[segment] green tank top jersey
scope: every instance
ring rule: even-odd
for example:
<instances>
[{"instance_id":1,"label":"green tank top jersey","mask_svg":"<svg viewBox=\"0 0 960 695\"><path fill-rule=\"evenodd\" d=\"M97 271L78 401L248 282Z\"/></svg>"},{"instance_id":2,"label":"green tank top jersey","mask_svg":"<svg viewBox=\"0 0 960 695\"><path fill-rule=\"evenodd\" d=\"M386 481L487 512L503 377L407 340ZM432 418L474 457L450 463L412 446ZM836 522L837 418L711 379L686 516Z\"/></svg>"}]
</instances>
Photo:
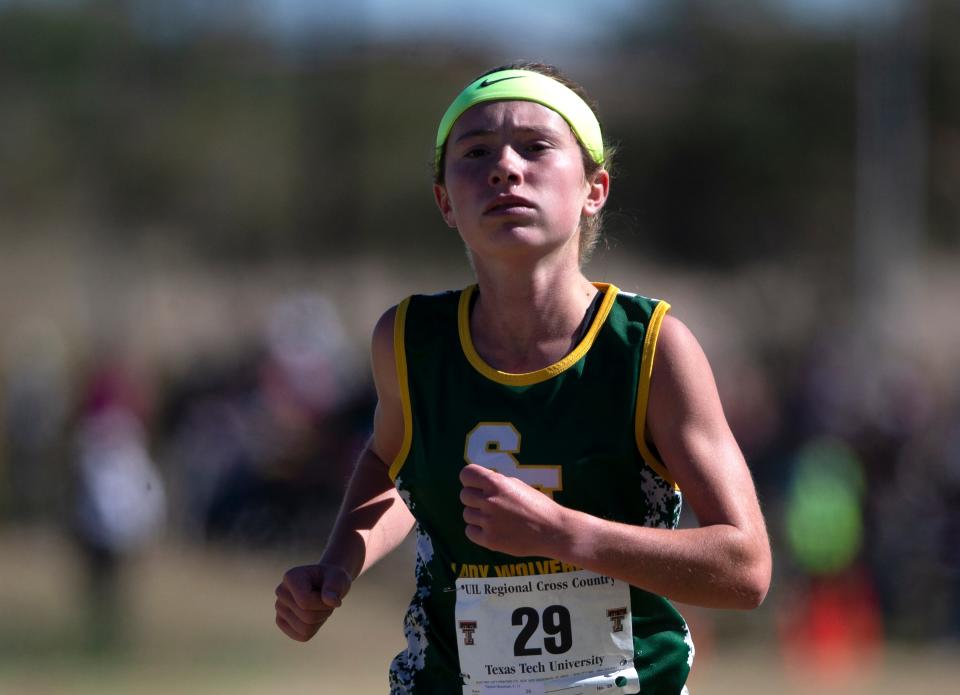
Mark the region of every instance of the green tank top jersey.
<instances>
[{"instance_id":1,"label":"green tank top jersey","mask_svg":"<svg viewBox=\"0 0 960 695\"><path fill-rule=\"evenodd\" d=\"M395 658L390 669L391 694L461 693L455 606L457 578L551 574L581 569L546 558L512 556L483 548L466 539L458 475L468 460L520 478L551 495L559 504L607 519L649 527L675 528L681 511L681 492L644 436L648 396L658 332L668 303L622 292L612 285L595 283L603 299L578 346L561 361L535 372L520 374L500 372L485 363L474 348L469 329L469 313L476 286L430 296L416 295L401 302L396 313L394 343L405 429L401 451L390 467L390 476L417 521L416 590L403 624L408 647ZM676 694L682 692L695 652L686 623L673 606L664 598L630 586L635 665L643 694Z\"/></svg>"}]
</instances>

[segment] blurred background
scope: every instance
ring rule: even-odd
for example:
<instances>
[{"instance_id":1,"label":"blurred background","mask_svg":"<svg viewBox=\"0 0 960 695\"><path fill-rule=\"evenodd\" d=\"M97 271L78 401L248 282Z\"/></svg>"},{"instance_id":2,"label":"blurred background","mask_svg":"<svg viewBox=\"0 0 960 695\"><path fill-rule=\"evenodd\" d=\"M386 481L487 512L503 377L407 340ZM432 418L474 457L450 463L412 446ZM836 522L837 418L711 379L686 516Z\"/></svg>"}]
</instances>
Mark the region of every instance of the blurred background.
<instances>
[{"instance_id":1,"label":"blurred background","mask_svg":"<svg viewBox=\"0 0 960 695\"><path fill-rule=\"evenodd\" d=\"M370 330L381 312L408 294L463 286L472 278L460 242L434 211L430 173L435 124L456 91L486 68L521 58L554 62L597 98L607 138L618 146L605 241L587 271L630 291L666 298L700 338L713 364L729 420L750 462L773 539L776 578L765 605L751 614L685 608L699 649L691 682L693 693L947 692L960 676L960 48L960 4L952 0L644 0L443 2L439 0L0 0L0 693L385 693L387 663L402 646L402 616L412 588L412 552L406 546L355 585L347 607L307 646L286 640L273 625L273 590L286 567L318 559L357 450L369 434L373 404L367 352Z\"/></svg>"}]
</instances>

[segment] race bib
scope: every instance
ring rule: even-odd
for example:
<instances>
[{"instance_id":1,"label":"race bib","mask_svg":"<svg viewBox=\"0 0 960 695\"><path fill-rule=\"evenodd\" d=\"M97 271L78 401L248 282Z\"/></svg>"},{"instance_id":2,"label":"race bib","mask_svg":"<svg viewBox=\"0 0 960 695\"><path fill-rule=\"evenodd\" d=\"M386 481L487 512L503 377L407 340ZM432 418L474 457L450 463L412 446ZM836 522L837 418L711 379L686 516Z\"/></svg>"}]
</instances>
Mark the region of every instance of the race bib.
<instances>
[{"instance_id":1,"label":"race bib","mask_svg":"<svg viewBox=\"0 0 960 695\"><path fill-rule=\"evenodd\" d=\"M495 578L465 578L457 580L456 627L461 673L464 679L463 695L544 695L550 693L581 695L600 693L623 694L639 692L639 678L633 664L633 645L629 586L625 582L584 570L565 573Z\"/></svg>"}]
</instances>

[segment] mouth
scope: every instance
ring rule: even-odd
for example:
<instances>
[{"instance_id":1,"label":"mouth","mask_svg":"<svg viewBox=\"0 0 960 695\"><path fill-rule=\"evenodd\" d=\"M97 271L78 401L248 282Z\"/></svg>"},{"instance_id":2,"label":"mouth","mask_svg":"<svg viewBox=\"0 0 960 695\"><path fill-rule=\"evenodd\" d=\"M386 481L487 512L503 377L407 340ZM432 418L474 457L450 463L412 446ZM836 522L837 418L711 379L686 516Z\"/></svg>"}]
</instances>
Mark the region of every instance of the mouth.
<instances>
[{"instance_id":1,"label":"mouth","mask_svg":"<svg viewBox=\"0 0 960 695\"><path fill-rule=\"evenodd\" d=\"M509 195L498 196L487 205L484 210L484 214L527 214L533 210L535 206L532 202L522 197Z\"/></svg>"}]
</instances>

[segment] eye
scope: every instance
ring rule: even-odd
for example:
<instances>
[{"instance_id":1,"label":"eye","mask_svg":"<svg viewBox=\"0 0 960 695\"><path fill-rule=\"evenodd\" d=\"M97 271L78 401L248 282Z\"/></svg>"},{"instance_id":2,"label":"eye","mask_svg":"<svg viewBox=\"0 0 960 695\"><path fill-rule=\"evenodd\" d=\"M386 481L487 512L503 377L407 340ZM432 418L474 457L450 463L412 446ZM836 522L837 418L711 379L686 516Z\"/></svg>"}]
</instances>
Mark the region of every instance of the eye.
<instances>
[{"instance_id":1,"label":"eye","mask_svg":"<svg viewBox=\"0 0 960 695\"><path fill-rule=\"evenodd\" d=\"M466 159L477 159L487 154L488 148L478 145L467 147L462 153L462 157Z\"/></svg>"},{"instance_id":2,"label":"eye","mask_svg":"<svg viewBox=\"0 0 960 695\"><path fill-rule=\"evenodd\" d=\"M548 142L542 141L534 141L536 142L529 143L526 147L528 152L539 153L548 150L551 146Z\"/></svg>"}]
</instances>

